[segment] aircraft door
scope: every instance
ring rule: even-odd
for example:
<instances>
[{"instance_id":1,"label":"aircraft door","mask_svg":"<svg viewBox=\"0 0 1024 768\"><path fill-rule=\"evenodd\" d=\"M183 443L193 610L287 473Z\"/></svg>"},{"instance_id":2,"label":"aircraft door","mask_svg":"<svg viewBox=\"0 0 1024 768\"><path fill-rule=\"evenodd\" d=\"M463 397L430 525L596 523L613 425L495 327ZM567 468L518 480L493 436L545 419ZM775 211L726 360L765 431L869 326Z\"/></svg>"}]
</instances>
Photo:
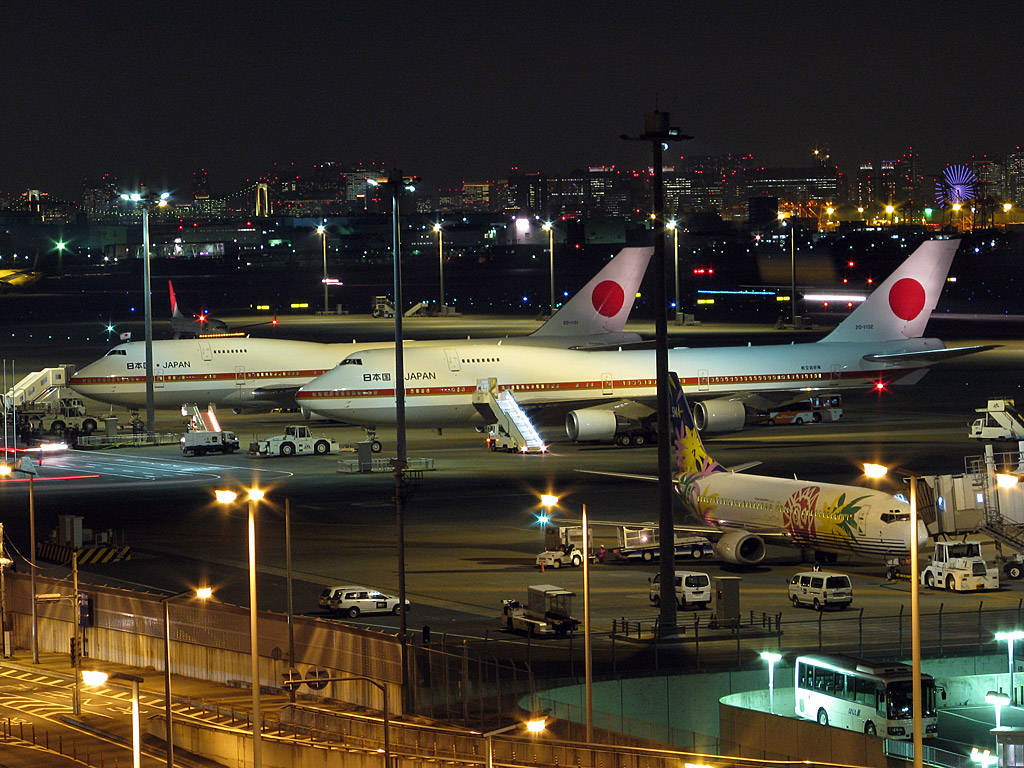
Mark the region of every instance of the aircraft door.
<instances>
[{"instance_id":1,"label":"aircraft door","mask_svg":"<svg viewBox=\"0 0 1024 768\"><path fill-rule=\"evenodd\" d=\"M708 369L698 369L698 391L709 391L710 387L709 378L709 373Z\"/></svg>"},{"instance_id":2,"label":"aircraft door","mask_svg":"<svg viewBox=\"0 0 1024 768\"><path fill-rule=\"evenodd\" d=\"M602 395L614 395L614 385L612 376L607 373L601 373L602 389Z\"/></svg>"},{"instance_id":3,"label":"aircraft door","mask_svg":"<svg viewBox=\"0 0 1024 768\"><path fill-rule=\"evenodd\" d=\"M837 383L840 378L840 365L832 365L831 368L831 380Z\"/></svg>"},{"instance_id":4,"label":"aircraft door","mask_svg":"<svg viewBox=\"0 0 1024 768\"><path fill-rule=\"evenodd\" d=\"M454 349L445 349L444 352L448 365L449 371L455 372L460 370L460 358L458 350Z\"/></svg>"},{"instance_id":5,"label":"aircraft door","mask_svg":"<svg viewBox=\"0 0 1024 768\"><path fill-rule=\"evenodd\" d=\"M212 351L210 343L207 341L200 341L199 344L200 355L202 360L207 362L212 360Z\"/></svg>"}]
</instances>

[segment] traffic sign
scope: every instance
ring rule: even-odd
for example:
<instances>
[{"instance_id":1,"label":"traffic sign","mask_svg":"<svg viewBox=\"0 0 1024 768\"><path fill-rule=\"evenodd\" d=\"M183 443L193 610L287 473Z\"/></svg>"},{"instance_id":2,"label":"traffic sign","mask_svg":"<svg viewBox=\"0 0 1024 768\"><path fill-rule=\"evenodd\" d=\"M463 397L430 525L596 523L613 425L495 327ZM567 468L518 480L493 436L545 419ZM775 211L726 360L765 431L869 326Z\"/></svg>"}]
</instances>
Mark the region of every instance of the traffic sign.
<instances>
[{"instance_id":1,"label":"traffic sign","mask_svg":"<svg viewBox=\"0 0 1024 768\"><path fill-rule=\"evenodd\" d=\"M307 671L305 682L312 690L321 690L326 687L330 675L327 670L320 668L313 668Z\"/></svg>"},{"instance_id":2,"label":"traffic sign","mask_svg":"<svg viewBox=\"0 0 1024 768\"><path fill-rule=\"evenodd\" d=\"M294 668L289 668L282 674L282 687L286 690L297 690L301 685L303 681L302 676L299 670Z\"/></svg>"}]
</instances>

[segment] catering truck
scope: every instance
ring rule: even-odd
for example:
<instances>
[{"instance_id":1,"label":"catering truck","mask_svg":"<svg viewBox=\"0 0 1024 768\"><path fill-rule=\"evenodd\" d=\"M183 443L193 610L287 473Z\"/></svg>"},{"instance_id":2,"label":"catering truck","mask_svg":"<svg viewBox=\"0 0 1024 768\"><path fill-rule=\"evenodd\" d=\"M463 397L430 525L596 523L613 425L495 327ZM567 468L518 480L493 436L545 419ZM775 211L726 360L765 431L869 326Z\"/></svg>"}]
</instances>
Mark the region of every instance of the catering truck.
<instances>
[{"instance_id":1,"label":"catering truck","mask_svg":"<svg viewBox=\"0 0 1024 768\"><path fill-rule=\"evenodd\" d=\"M576 629L580 622L572 616L573 600L575 593L557 586L541 584L528 586L526 605L515 599L502 599L502 611L501 622L508 631L520 631L532 635L564 635Z\"/></svg>"}]
</instances>

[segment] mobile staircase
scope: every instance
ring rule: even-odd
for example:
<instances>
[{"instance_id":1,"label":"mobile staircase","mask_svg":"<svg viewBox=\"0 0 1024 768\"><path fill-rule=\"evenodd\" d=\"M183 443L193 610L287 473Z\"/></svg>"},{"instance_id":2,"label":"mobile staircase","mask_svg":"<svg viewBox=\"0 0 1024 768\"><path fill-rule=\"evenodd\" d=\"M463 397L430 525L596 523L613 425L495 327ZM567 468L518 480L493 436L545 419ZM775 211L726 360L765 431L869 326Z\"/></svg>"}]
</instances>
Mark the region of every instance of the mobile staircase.
<instances>
[{"instance_id":1,"label":"mobile staircase","mask_svg":"<svg viewBox=\"0 0 1024 768\"><path fill-rule=\"evenodd\" d=\"M513 395L511 389L497 391L496 378L478 380L477 388L473 395L473 405L488 425L488 443L492 450L503 450L522 453L544 453L547 449L537 430Z\"/></svg>"},{"instance_id":2,"label":"mobile staircase","mask_svg":"<svg viewBox=\"0 0 1024 768\"><path fill-rule=\"evenodd\" d=\"M20 409L45 397L62 387L66 386L70 375L74 370L74 366L66 365L45 368L29 373L16 383L4 394L3 405L4 410L11 409Z\"/></svg>"}]
</instances>

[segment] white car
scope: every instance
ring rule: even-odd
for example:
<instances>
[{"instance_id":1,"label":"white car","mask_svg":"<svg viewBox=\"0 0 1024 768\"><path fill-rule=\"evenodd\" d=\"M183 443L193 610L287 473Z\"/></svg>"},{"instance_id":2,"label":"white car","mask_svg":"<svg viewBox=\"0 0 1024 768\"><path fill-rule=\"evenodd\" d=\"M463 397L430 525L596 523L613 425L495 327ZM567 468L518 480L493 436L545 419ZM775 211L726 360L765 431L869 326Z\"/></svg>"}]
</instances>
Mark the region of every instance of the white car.
<instances>
[{"instance_id":1,"label":"white car","mask_svg":"<svg viewBox=\"0 0 1024 768\"><path fill-rule=\"evenodd\" d=\"M328 602L329 611L343 614L351 618L355 618L362 614L381 613L391 613L398 615L403 611L398 598L367 587L354 585L352 586L336 587ZM409 611L410 603L406 599L405 610Z\"/></svg>"},{"instance_id":2,"label":"white car","mask_svg":"<svg viewBox=\"0 0 1024 768\"><path fill-rule=\"evenodd\" d=\"M320 609L329 610L331 598L339 591L343 591L347 589L354 589L354 587L347 587L343 585L337 586L329 586L324 588L320 594L318 602Z\"/></svg>"},{"instance_id":3,"label":"white car","mask_svg":"<svg viewBox=\"0 0 1024 768\"><path fill-rule=\"evenodd\" d=\"M845 610L853 601L853 591L850 579L846 574L821 571L810 571L795 574L788 581L788 594L793 606L808 605L819 611L836 605L840 610Z\"/></svg>"},{"instance_id":4,"label":"white car","mask_svg":"<svg viewBox=\"0 0 1024 768\"><path fill-rule=\"evenodd\" d=\"M583 558L583 552L574 546L554 550L547 550L537 555L535 562L537 567L541 567L558 569L565 565L576 567L582 566Z\"/></svg>"},{"instance_id":5,"label":"white car","mask_svg":"<svg viewBox=\"0 0 1024 768\"><path fill-rule=\"evenodd\" d=\"M711 586L709 576L704 572L682 571L676 570L675 575L675 593L678 607L683 608L692 605L699 609L707 608L711 600ZM660 591L660 573L648 579L650 585L649 590L649 598L652 604L660 605L661 596Z\"/></svg>"}]
</instances>

